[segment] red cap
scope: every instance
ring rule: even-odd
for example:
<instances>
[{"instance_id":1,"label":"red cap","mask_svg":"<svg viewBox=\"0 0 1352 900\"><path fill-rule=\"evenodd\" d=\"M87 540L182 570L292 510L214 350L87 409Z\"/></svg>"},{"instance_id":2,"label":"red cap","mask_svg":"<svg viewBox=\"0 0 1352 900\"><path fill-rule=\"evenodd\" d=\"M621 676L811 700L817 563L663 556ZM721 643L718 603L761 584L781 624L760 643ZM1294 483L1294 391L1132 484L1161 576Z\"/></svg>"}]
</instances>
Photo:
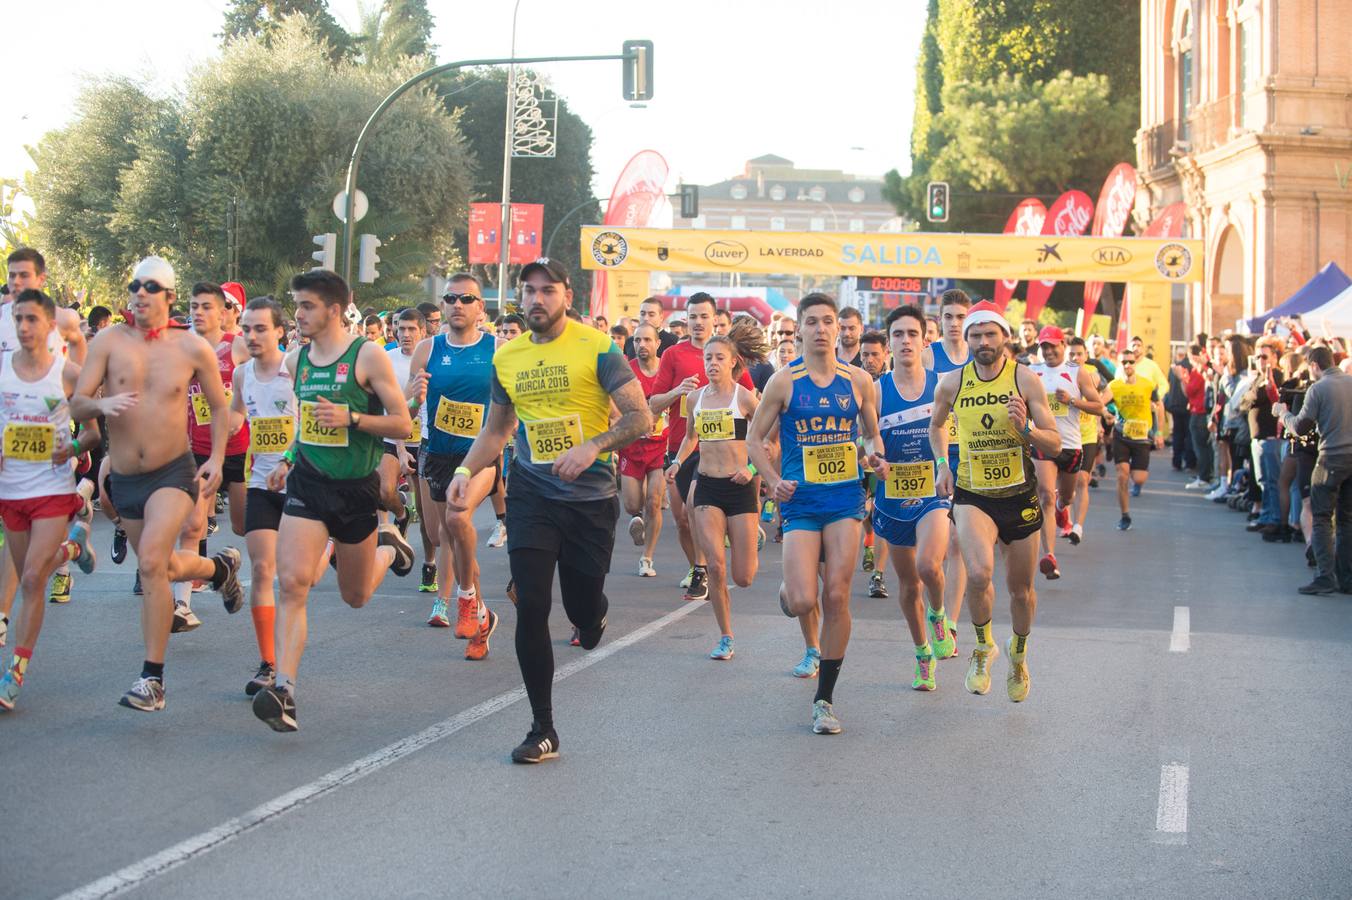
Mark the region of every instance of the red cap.
<instances>
[{"instance_id":1,"label":"red cap","mask_svg":"<svg viewBox=\"0 0 1352 900\"><path fill-rule=\"evenodd\" d=\"M233 300L236 306L242 311L247 302L246 297L246 293L243 285L237 282L226 282L221 284L222 291L227 295L228 301Z\"/></svg>"},{"instance_id":2,"label":"red cap","mask_svg":"<svg viewBox=\"0 0 1352 900\"><path fill-rule=\"evenodd\" d=\"M1065 344L1065 336L1062 330L1058 327L1049 325L1042 328L1038 335L1038 343L1056 343Z\"/></svg>"}]
</instances>

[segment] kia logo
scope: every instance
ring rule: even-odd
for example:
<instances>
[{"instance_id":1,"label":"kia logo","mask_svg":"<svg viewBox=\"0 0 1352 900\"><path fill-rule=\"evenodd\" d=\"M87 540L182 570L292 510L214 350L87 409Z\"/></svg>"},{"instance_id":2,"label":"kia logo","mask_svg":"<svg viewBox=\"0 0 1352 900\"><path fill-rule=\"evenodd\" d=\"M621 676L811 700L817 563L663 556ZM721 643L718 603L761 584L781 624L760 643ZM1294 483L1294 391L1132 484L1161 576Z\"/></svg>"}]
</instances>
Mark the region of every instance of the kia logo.
<instances>
[{"instance_id":1,"label":"kia logo","mask_svg":"<svg viewBox=\"0 0 1352 900\"><path fill-rule=\"evenodd\" d=\"M1102 266L1121 266L1131 261L1132 255L1127 249L1115 246L1105 246L1094 249L1092 256L1093 260Z\"/></svg>"},{"instance_id":2,"label":"kia logo","mask_svg":"<svg viewBox=\"0 0 1352 900\"><path fill-rule=\"evenodd\" d=\"M750 255L747 247L739 242L727 240L720 240L709 243L705 249L705 258L712 264L725 267L735 267L746 261Z\"/></svg>"}]
</instances>

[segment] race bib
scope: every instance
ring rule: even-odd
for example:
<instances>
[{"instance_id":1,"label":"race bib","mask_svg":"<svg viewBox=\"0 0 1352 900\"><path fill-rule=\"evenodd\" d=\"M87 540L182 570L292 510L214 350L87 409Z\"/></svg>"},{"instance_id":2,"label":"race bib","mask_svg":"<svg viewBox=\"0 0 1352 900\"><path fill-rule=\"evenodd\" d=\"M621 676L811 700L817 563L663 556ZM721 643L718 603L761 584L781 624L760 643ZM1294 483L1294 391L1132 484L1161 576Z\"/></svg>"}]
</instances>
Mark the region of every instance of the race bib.
<instances>
[{"instance_id":1,"label":"race bib","mask_svg":"<svg viewBox=\"0 0 1352 900\"><path fill-rule=\"evenodd\" d=\"M837 484L859 479L858 460L858 451L852 442L804 447L802 451L805 481L815 484Z\"/></svg>"},{"instance_id":2,"label":"race bib","mask_svg":"<svg viewBox=\"0 0 1352 900\"><path fill-rule=\"evenodd\" d=\"M212 421L211 408L206 397L203 393L199 392L190 395L195 423L199 426L210 425ZM226 387L225 392L227 405L232 401L232 390Z\"/></svg>"},{"instance_id":3,"label":"race bib","mask_svg":"<svg viewBox=\"0 0 1352 900\"><path fill-rule=\"evenodd\" d=\"M443 395L439 400L433 426L447 434L471 439L476 438L482 429L484 412L484 404L453 401Z\"/></svg>"},{"instance_id":4,"label":"race bib","mask_svg":"<svg viewBox=\"0 0 1352 900\"><path fill-rule=\"evenodd\" d=\"M318 402L302 401L300 405L301 421L300 443L315 446L346 447L350 444L347 426L327 427L320 424L317 418ZM340 410L347 411L349 407L345 404L335 404Z\"/></svg>"},{"instance_id":5,"label":"race bib","mask_svg":"<svg viewBox=\"0 0 1352 900\"><path fill-rule=\"evenodd\" d=\"M1053 394L1048 394L1047 398L1050 409L1054 417L1060 417L1066 415L1069 408L1069 404L1061 401Z\"/></svg>"},{"instance_id":6,"label":"race bib","mask_svg":"<svg viewBox=\"0 0 1352 900\"><path fill-rule=\"evenodd\" d=\"M3 448L4 456L11 459L33 462L51 462L55 445L55 426L51 424L31 424L7 423L3 433Z\"/></svg>"},{"instance_id":7,"label":"race bib","mask_svg":"<svg viewBox=\"0 0 1352 900\"><path fill-rule=\"evenodd\" d=\"M948 438L950 446L958 444L959 440L959 435L956 417L951 411L946 422L947 426Z\"/></svg>"},{"instance_id":8,"label":"race bib","mask_svg":"<svg viewBox=\"0 0 1352 900\"><path fill-rule=\"evenodd\" d=\"M654 419L654 427L650 437L659 438L665 435L668 425L668 412L664 411Z\"/></svg>"},{"instance_id":9,"label":"race bib","mask_svg":"<svg viewBox=\"0 0 1352 900\"><path fill-rule=\"evenodd\" d=\"M1147 439L1149 430L1149 423L1142 420L1124 420L1124 435L1127 440L1141 441Z\"/></svg>"},{"instance_id":10,"label":"race bib","mask_svg":"<svg viewBox=\"0 0 1352 900\"><path fill-rule=\"evenodd\" d=\"M903 500L932 498L936 496L934 463L930 461L910 463L889 463L887 479L885 485L885 498L890 499Z\"/></svg>"},{"instance_id":11,"label":"race bib","mask_svg":"<svg viewBox=\"0 0 1352 900\"><path fill-rule=\"evenodd\" d=\"M419 416L414 415L412 418L412 428L406 442L410 444L416 444L421 442L422 438L422 422Z\"/></svg>"},{"instance_id":12,"label":"race bib","mask_svg":"<svg viewBox=\"0 0 1352 900\"><path fill-rule=\"evenodd\" d=\"M571 414L562 417L525 422L526 434L531 453L531 460L535 463L552 463L569 450L583 443L582 427L579 414Z\"/></svg>"},{"instance_id":13,"label":"race bib","mask_svg":"<svg viewBox=\"0 0 1352 900\"><path fill-rule=\"evenodd\" d=\"M680 418L688 418L689 414L688 407L688 400L689 394L681 395L680 401L679 412Z\"/></svg>"},{"instance_id":14,"label":"race bib","mask_svg":"<svg viewBox=\"0 0 1352 900\"><path fill-rule=\"evenodd\" d=\"M728 409L698 410L695 415L696 437L702 441L720 442L734 440L736 436L735 423L733 411Z\"/></svg>"},{"instance_id":15,"label":"race bib","mask_svg":"<svg viewBox=\"0 0 1352 900\"><path fill-rule=\"evenodd\" d=\"M979 452L973 452L970 467L970 480L974 489L992 489L1007 488L1022 485L1025 479L1021 448L1011 448L1006 450Z\"/></svg>"},{"instance_id":16,"label":"race bib","mask_svg":"<svg viewBox=\"0 0 1352 900\"><path fill-rule=\"evenodd\" d=\"M286 452L294 440L295 420L290 416L274 416L272 417L256 417L250 420L250 452L257 454Z\"/></svg>"},{"instance_id":17,"label":"race bib","mask_svg":"<svg viewBox=\"0 0 1352 900\"><path fill-rule=\"evenodd\" d=\"M1098 416L1094 414L1081 411L1080 414L1079 425L1082 444L1092 444L1097 442L1098 436Z\"/></svg>"}]
</instances>

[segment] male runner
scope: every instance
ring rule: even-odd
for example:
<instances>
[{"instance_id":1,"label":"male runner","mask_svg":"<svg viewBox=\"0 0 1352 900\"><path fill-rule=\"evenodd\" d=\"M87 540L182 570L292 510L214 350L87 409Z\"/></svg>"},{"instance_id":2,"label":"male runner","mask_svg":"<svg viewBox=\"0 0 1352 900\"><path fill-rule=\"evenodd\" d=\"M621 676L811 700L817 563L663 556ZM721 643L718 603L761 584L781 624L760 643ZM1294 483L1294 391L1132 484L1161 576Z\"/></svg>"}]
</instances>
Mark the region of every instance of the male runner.
<instances>
[{"instance_id":1,"label":"male runner","mask_svg":"<svg viewBox=\"0 0 1352 900\"><path fill-rule=\"evenodd\" d=\"M1163 449L1163 437L1159 429L1164 419L1164 411L1157 382L1137 374L1138 352L1128 349L1119 354L1119 372L1103 394L1103 403L1116 403L1117 417L1113 440L1113 456L1117 469L1117 496L1121 513L1117 529L1125 531L1132 527L1129 497L1139 496L1148 476L1151 449Z\"/></svg>"},{"instance_id":2,"label":"male runner","mask_svg":"<svg viewBox=\"0 0 1352 900\"><path fill-rule=\"evenodd\" d=\"M1060 436L1060 452L1049 456L1033 450L1042 516L1041 536L1044 553L1038 565L1042 574L1049 579L1059 579L1060 572L1055 556L1055 539L1058 531L1068 536L1071 532L1071 509L1078 476L1083 466L1082 415L1101 416L1103 405L1099 399L1094 372L1066 360L1066 339L1061 329L1055 326L1041 328L1038 338L1042 361L1030 367L1041 381Z\"/></svg>"},{"instance_id":3,"label":"male runner","mask_svg":"<svg viewBox=\"0 0 1352 900\"><path fill-rule=\"evenodd\" d=\"M872 573L869 580L869 597L884 600L888 595L885 584L885 574L889 552L886 540L875 533L872 520L877 481L875 474L869 469L865 474L866 502L866 515L863 521L864 543L863 570ZM865 332L860 341L860 367L876 382L887 373L889 358L887 337L882 331L871 330Z\"/></svg>"},{"instance_id":4,"label":"male runner","mask_svg":"<svg viewBox=\"0 0 1352 900\"><path fill-rule=\"evenodd\" d=\"M487 421L456 473L447 494L449 503L468 508L474 481L495 465L508 438L515 432L512 502L508 506L509 559L517 597L516 653L534 718L528 736L512 753L513 763L536 763L558 756L559 739L553 723L552 694L554 663L548 625L556 567L563 606L585 650L596 648L605 630L609 603L603 589L613 550L617 510L613 452L652 431L652 418L632 369L607 335L566 319L564 311L574 300L566 267L554 260L543 258L522 267L519 292L530 333L498 351L493 360L492 399ZM620 416L608 429L612 402Z\"/></svg>"},{"instance_id":5,"label":"male runner","mask_svg":"<svg viewBox=\"0 0 1352 900\"><path fill-rule=\"evenodd\" d=\"M841 361L848 365L860 367L862 362L860 355L862 335L864 330L862 315L858 310L852 307L845 307L840 310L838 319L839 325L839 335L837 351L837 355Z\"/></svg>"},{"instance_id":6,"label":"male runner","mask_svg":"<svg viewBox=\"0 0 1352 900\"><path fill-rule=\"evenodd\" d=\"M819 682L812 709L813 732L820 734L838 734L842 727L833 710L833 693L850 635L849 595L864 514L864 493L860 477L862 450L858 436L876 446L878 432L874 384L864 370L842 363L836 355L840 326L836 302L826 294L812 293L799 300L798 323L804 354L771 378L748 433L747 446L753 464L764 478L770 494L780 505L784 534L782 609L792 617L817 616L819 561L825 556L825 572L822 579ZM766 450L778 431L782 469Z\"/></svg>"},{"instance_id":7,"label":"male runner","mask_svg":"<svg viewBox=\"0 0 1352 900\"><path fill-rule=\"evenodd\" d=\"M1084 529L1090 498L1089 488L1100 447L1100 434L1102 430L1102 414L1093 414L1081 411L1079 415L1079 426L1082 445L1081 466L1076 475L1076 486L1073 508L1073 522L1067 535L1072 545L1078 545L1083 539ZM1096 368L1090 365L1087 345L1083 338L1076 336L1069 340L1068 352L1071 362L1089 372L1097 392L1105 389L1107 384Z\"/></svg>"},{"instance_id":8,"label":"male runner","mask_svg":"<svg viewBox=\"0 0 1352 900\"><path fill-rule=\"evenodd\" d=\"M307 636L306 603L329 538L334 540L339 592L352 608L364 607L390 569L401 577L413 568L414 552L393 524L378 526L379 478L375 471L382 455L382 438L404 439L413 427L402 389L381 346L347 333L344 311L352 295L344 279L330 271L318 269L298 274L291 281L298 330L308 340L295 359L294 393L299 410L297 439L268 476L267 487L275 492L285 487L287 497L277 535L278 578L281 594L281 647L274 684L258 691L253 700L253 713L277 732L298 731L294 688Z\"/></svg>"},{"instance_id":9,"label":"male runner","mask_svg":"<svg viewBox=\"0 0 1352 900\"><path fill-rule=\"evenodd\" d=\"M420 419L412 414L413 428L403 441L385 439L378 471L381 487L381 505L392 512L399 529L406 537L410 514L407 495L400 487L401 477L416 478L418 448L422 438ZM425 336L425 324L421 315L414 309L405 309L394 316L395 346L385 350L402 391L409 382L414 349ZM424 542L424 565L431 561L432 553L430 542ZM416 493L416 482L412 482L411 486Z\"/></svg>"},{"instance_id":10,"label":"male runner","mask_svg":"<svg viewBox=\"0 0 1352 900\"><path fill-rule=\"evenodd\" d=\"M77 380L80 367L50 349L47 337L53 330L57 307L47 295L36 289L25 289L6 307L14 318L20 349L0 356L0 463L0 511L7 533L7 555L14 561L23 593L23 603L16 626L16 644L10 665L0 682L0 708L12 711L24 681L45 612L47 580L59 564L75 559L85 573L93 572L94 555L88 544L89 524L71 520L84 506L84 498L77 493L72 458L99 442L97 423L90 420L80 438L72 443L68 400Z\"/></svg>"},{"instance_id":11,"label":"male runner","mask_svg":"<svg viewBox=\"0 0 1352 900\"><path fill-rule=\"evenodd\" d=\"M237 575L241 560L238 550L227 548L210 559L173 547L200 495L212 496L220 481L228 441L229 411L216 354L205 339L169 324L169 310L175 298L173 269L166 260L151 255L137 264L128 288L131 323L111 326L94 338L70 403L71 418L84 421L103 415L110 431L108 492L136 554L143 592L142 630L147 652L141 674L122 698L121 705L143 711L163 710L165 653L173 617L171 583L206 578L219 593L229 614L242 608L244 597ZM195 464L179 411L186 407L192 380L196 378L212 416L211 454L202 465ZM106 396L94 398L101 387Z\"/></svg>"},{"instance_id":12,"label":"male runner","mask_svg":"<svg viewBox=\"0 0 1352 900\"><path fill-rule=\"evenodd\" d=\"M665 484L663 468L667 443L668 414L664 411L656 417L651 435L643 437L619 451L619 471L621 478L621 492L625 510L631 517L628 530L634 545L644 547L638 566L638 576L655 577L653 559L662 525L662 502ZM652 396L659 368L659 332L653 324L642 322L630 339L635 355L629 362L647 399Z\"/></svg>"},{"instance_id":13,"label":"male runner","mask_svg":"<svg viewBox=\"0 0 1352 900\"><path fill-rule=\"evenodd\" d=\"M413 353L410 390L425 391L429 425L426 448L419 464L431 502L431 515L448 546L457 593L456 638L467 639L466 659L481 660L487 656L489 640L499 621L478 593L477 534L472 517L478 506L497 488L498 466L489 466L477 475L462 501L449 500L446 489L484 426L492 394L492 363L497 344L494 336L477 329L483 305L476 283L459 276L453 278L443 299L445 333L421 342ZM449 626L447 603L451 582L449 573L435 602L427 624L437 627Z\"/></svg>"},{"instance_id":14,"label":"male runner","mask_svg":"<svg viewBox=\"0 0 1352 900\"><path fill-rule=\"evenodd\" d=\"M1004 356L1004 348L1012 329L994 304L984 300L970 307L963 332L974 359L959 370L944 375L937 387L929 434L938 469L937 495L953 498L953 517L967 571L966 600L977 638L966 676L966 688L973 693L986 694L990 687L990 663L1000 654L992 638L994 543L1000 540L1010 598L1013 633L1007 647L1011 659L1006 692L1017 703L1027 698L1030 682L1025 655L1036 608L1036 595L1033 585L1041 518L1029 445L1049 455L1059 451L1060 439L1040 381L1027 367ZM959 439L959 463L956 480L944 457L950 444L946 421L950 410L955 415Z\"/></svg>"},{"instance_id":15,"label":"male runner","mask_svg":"<svg viewBox=\"0 0 1352 900\"><path fill-rule=\"evenodd\" d=\"M892 371L876 382L883 450L869 458L878 478L873 515L875 533L886 541L894 561L900 589L899 601L915 646L916 668L912 689L924 691L936 690L935 662L952 654L953 635L945 625L943 558L948 546L950 500L938 497L935 486L935 459L929 439L930 418L939 375L923 367L922 356L926 320L921 309L907 304L891 311L885 321L892 352ZM927 618L934 632L945 635L945 642L931 643L926 632ZM927 603L922 607L922 584Z\"/></svg>"}]
</instances>

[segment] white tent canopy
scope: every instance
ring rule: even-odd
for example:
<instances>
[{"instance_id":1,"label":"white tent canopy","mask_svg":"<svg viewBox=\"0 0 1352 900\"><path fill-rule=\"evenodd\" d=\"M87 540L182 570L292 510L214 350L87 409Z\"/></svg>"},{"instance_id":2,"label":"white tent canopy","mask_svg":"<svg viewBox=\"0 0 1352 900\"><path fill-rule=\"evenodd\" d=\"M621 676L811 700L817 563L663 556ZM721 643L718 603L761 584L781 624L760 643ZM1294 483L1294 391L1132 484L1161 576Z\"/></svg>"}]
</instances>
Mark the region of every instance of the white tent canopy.
<instances>
[{"instance_id":1,"label":"white tent canopy","mask_svg":"<svg viewBox=\"0 0 1352 900\"><path fill-rule=\"evenodd\" d=\"M1336 295L1324 304L1302 314L1302 321L1312 337L1323 337L1326 331L1329 336L1352 337L1352 286Z\"/></svg>"}]
</instances>

